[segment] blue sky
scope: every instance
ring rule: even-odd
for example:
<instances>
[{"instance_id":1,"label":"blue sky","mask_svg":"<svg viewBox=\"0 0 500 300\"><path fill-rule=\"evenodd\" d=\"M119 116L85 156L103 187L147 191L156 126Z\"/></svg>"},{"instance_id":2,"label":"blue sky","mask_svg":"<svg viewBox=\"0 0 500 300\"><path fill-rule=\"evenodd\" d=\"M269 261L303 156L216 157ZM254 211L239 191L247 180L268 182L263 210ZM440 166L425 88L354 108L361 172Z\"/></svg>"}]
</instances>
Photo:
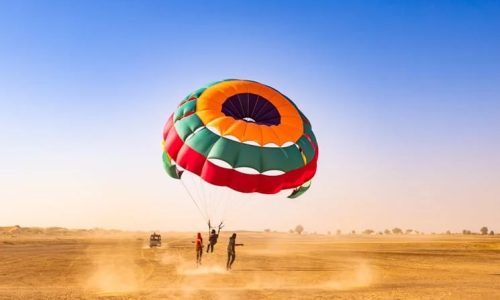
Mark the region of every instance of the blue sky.
<instances>
[{"instance_id":1,"label":"blue sky","mask_svg":"<svg viewBox=\"0 0 500 300\"><path fill-rule=\"evenodd\" d=\"M281 211L270 220L256 222L234 210L232 227L255 229L269 227L286 230L300 222L312 230L383 228L396 226L418 228L429 231L475 229L483 225L499 228L500 192L500 78L500 2L494 1L164 1L0 1L0 199L4 206L0 213L0 223L48 226L181 229L197 229L202 222L182 189L164 174L161 165L161 133L164 122L183 96L205 83L224 78L248 78L271 85L291 97L312 121L321 149L320 166L311 191L294 202L274 200L243 203L246 211Z\"/></svg>"}]
</instances>

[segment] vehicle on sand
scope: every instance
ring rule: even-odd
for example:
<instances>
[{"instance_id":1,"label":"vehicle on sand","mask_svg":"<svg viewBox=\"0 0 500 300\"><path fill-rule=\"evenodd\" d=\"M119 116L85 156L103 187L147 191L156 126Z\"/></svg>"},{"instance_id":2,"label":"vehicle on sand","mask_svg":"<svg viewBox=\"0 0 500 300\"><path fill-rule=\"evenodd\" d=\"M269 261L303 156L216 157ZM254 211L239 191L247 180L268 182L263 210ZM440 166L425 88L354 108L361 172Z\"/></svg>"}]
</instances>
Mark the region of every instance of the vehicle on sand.
<instances>
[{"instance_id":1,"label":"vehicle on sand","mask_svg":"<svg viewBox=\"0 0 500 300\"><path fill-rule=\"evenodd\" d=\"M150 248L157 247L161 247L161 235L159 234L154 233L150 235L150 240L149 244Z\"/></svg>"}]
</instances>

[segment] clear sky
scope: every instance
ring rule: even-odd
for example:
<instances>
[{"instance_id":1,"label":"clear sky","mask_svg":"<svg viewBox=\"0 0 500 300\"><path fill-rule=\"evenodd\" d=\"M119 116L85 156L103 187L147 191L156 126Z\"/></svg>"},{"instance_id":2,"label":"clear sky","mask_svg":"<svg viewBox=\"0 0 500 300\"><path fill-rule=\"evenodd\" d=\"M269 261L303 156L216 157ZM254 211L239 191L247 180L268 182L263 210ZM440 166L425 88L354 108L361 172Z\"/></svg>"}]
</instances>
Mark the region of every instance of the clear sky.
<instances>
[{"instance_id":1,"label":"clear sky","mask_svg":"<svg viewBox=\"0 0 500 300\"><path fill-rule=\"evenodd\" d=\"M500 1L114 1L0 1L0 225L9 225L191 230L203 229L205 223L179 183L163 173L161 158L161 134L164 123L182 97L203 84L223 78L247 78L269 84L292 98L312 122L321 149L319 168L311 190L297 200L255 197L232 209L228 228L286 230L301 222L308 231L382 229L396 226L427 231L477 230L484 225L500 230Z\"/></svg>"}]
</instances>

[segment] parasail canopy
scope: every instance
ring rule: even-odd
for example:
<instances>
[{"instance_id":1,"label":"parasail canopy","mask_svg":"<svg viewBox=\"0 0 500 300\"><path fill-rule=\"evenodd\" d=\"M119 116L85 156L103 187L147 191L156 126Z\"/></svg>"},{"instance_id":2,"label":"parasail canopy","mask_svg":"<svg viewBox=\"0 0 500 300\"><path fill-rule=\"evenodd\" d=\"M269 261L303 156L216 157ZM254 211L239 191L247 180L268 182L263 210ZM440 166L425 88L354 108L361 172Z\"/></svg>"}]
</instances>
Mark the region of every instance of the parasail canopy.
<instances>
[{"instance_id":1,"label":"parasail canopy","mask_svg":"<svg viewBox=\"0 0 500 300\"><path fill-rule=\"evenodd\" d=\"M181 179L184 170L188 171L204 181L213 185L227 187L238 192L272 194L288 189L294 189L289 197L294 198L299 196L307 190L316 171L318 156L318 145L309 121L305 116L289 98L269 86L254 81L233 79L229 79L209 84L191 93L183 99L166 123L163 133L163 162L167 174L176 179Z\"/></svg>"},{"instance_id":2,"label":"parasail canopy","mask_svg":"<svg viewBox=\"0 0 500 300\"><path fill-rule=\"evenodd\" d=\"M178 179L181 175L178 166L199 176L205 181L214 185L225 186L237 191L248 193L255 192L269 194L276 193L284 189L299 188L312 179L315 174L318 156L318 146L309 121L291 100L273 88L254 81L242 80L224 80L207 85L188 95L180 104L177 109L170 117L164 129L163 137L164 143L164 162L168 175Z\"/></svg>"}]
</instances>

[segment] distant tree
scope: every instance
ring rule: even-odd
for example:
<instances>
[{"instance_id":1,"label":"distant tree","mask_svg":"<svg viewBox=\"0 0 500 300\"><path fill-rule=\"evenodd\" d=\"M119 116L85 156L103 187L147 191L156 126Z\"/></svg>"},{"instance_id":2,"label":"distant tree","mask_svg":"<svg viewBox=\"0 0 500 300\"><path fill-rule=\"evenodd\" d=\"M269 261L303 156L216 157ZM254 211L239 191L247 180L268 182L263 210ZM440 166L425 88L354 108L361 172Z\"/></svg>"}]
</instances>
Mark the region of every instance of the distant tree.
<instances>
[{"instance_id":1,"label":"distant tree","mask_svg":"<svg viewBox=\"0 0 500 300\"><path fill-rule=\"evenodd\" d=\"M353 230L352 229L351 234L355 235L357 233L355 232L357 231Z\"/></svg>"},{"instance_id":2,"label":"distant tree","mask_svg":"<svg viewBox=\"0 0 500 300\"><path fill-rule=\"evenodd\" d=\"M327 234L330 235L331 235L331 231L328 231Z\"/></svg>"},{"instance_id":3,"label":"distant tree","mask_svg":"<svg viewBox=\"0 0 500 300\"><path fill-rule=\"evenodd\" d=\"M397 228L393 228L392 231L393 234L401 234L403 233L402 229L395 227Z\"/></svg>"},{"instance_id":4,"label":"distant tree","mask_svg":"<svg viewBox=\"0 0 500 300\"><path fill-rule=\"evenodd\" d=\"M266 229L263 231L267 233L271 232L271 229Z\"/></svg>"},{"instance_id":5,"label":"distant tree","mask_svg":"<svg viewBox=\"0 0 500 300\"><path fill-rule=\"evenodd\" d=\"M489 234L492 235L494 235L495 234L493 230L491 230Z\"/></svg>"},{"instance_id":6,"label":"distant tree","mask_svg":"<svg viewBox=\"0 0 500 300\"><path fill-rule=\"evenodd\" d=\"M384 232L380 231L379 230L378 235L383 235L383 233Z\"/></svg>"},{"instance_id":7,"label":"distant tree","mask_svg":"<svg viewBox=\"0 0 500 300\"><path fill-rule=\"evenodd\" d=\"M447 230L446 233L447 235L451 235L451 231L449 230Z\"/></svg>"},{"instance_id":8,"label":"distant tree","mask_svg":"<svg viewBox=\"0 0 500 300\"><path fill-rule=\"evenodd\" d=\"M363 234L368 235L372 234L374 231L370 229L367 229L363 231Z\"/></svg>"},{"instance_id":9,"label":"distant tree","mask_svg":"<svg viewBox=\"0 0 500 300\"><path fill-rule=\"evenodd\" d=\"M290 228L289 233L293 233L292 234L295 232L293 231L295 230L291 229Z\"/></svg>"},{"instance_id":10,"label":"distant tree","mask_svg":"<svg viewBox=\"0 0 500 300\"><path fill-rule=\"evenodd\" d=\"M302 234L303 230L304 232L304 227L301 225L297 225L295 229L295 232L299 233L297 234Z\"/></svg>"},{"instance_id":11,"label":"distant tree","mask_svg":"<svg viewBox=\"0 0 500 300\"><path fill-rule=\"evenodd\" d=\"M413 229L407 229L405 232L405 234L411 234L413 231Z\"/></svg>"},{"instance_id":12,"label":"distant tree","mask_svg":"<svg viewBox=\"0 0 500 300\"><path fill-rule=\"evenodd\" d=\"M341 231L339 228L336 232L336 235L341 235Z\"/></svg>"},{"instance_id":13,"label":"distant tree","mask_svg":"<svg viewBox=\"0 0 500 300\"><path fill-rule=\"evenodd\" d=\"M384 232L384 234L389 235L391 234L391 231L389 229L385 229Z\"/></svg>"},{"instance_id":14,"label":"distant tree","mask_svg":"<svg viewBox=\"0 0 500 300\"><path fill-rule=\"evenodd\" d=\"M481 234L483 235L487 235L488 233L488 228L485 226L483 226L480 230Z\"/></svg>"},{"instance_id":15,"label":"distant tree","mask_svg":"<svg viewBox=\"0 0 500 300\"><path fill-rule=\"evenodd\" d=\"M417 234L419 234L421 233L417 230L415 230L416 235Z\"/></svg>"}]
</instances>

